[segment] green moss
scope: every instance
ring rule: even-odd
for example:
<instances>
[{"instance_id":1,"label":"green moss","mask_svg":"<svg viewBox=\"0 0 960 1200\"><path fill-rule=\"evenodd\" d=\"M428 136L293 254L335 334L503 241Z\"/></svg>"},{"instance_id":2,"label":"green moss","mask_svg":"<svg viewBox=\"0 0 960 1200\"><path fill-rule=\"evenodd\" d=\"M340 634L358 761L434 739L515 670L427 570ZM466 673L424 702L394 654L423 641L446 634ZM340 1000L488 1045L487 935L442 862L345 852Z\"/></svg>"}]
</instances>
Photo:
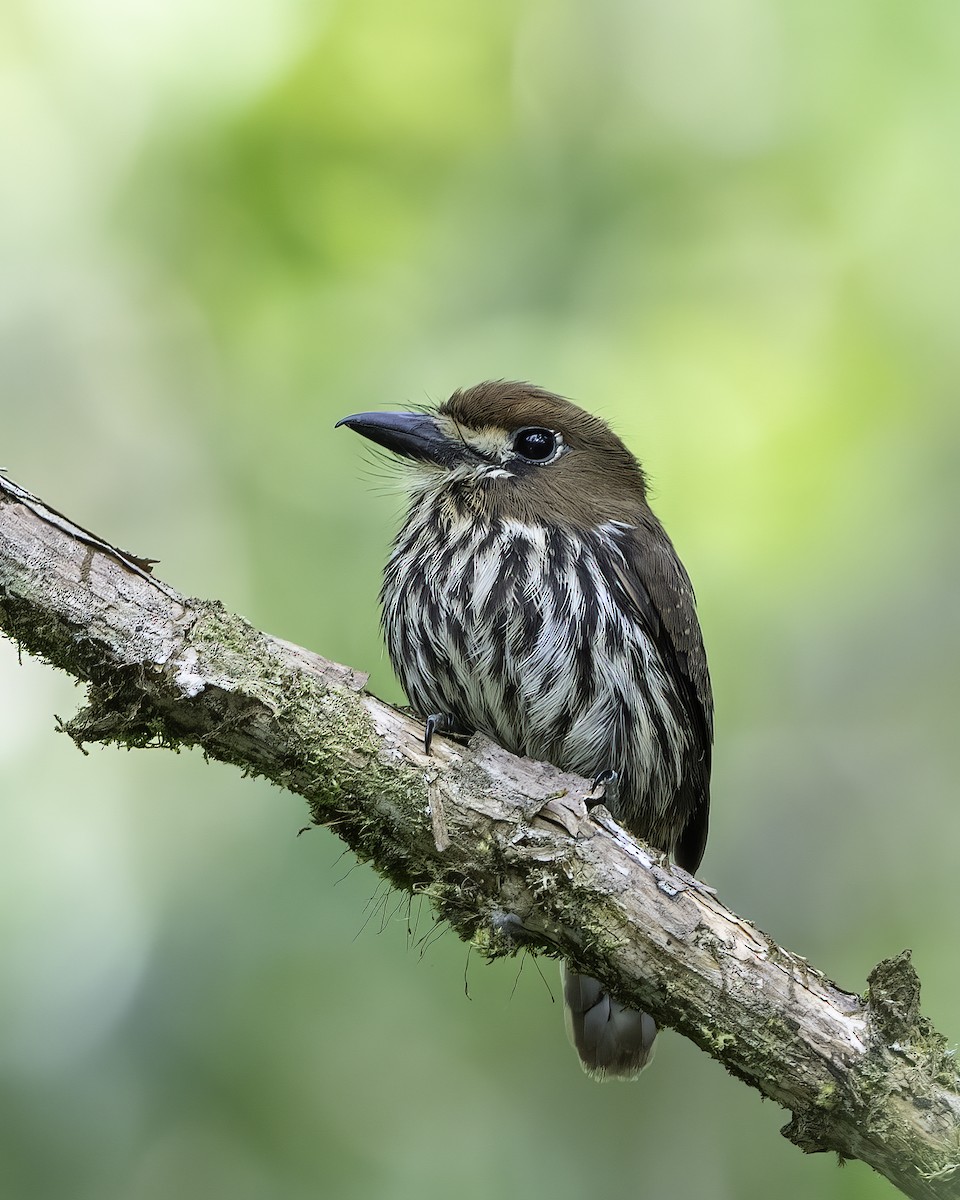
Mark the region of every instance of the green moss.
<instances>
[{"instance_id":1,"label":"green moss","mask_svg":"<svg viewBox=\"0 0 960 1200\"><path fill-rule=\"evenodd\" d=\"M876 1035L886 1042L906 1041L912 1038L919 1013L920 997L920 981L912 965L910 950L904 950L894 958L880 961L868 975L868 988L866 998L872 1027Z\"/></svg>"},{"instance_id":2,"label":"green moss","mask_svg":"<svg viewBox=\"0 0 960 1200\"><path fill-rule=\"evenodd\" d=\"M44 610L42 605L35 605L27 598L0 589L0 624L6 636L16 644L19 652L26 650L29 654L82 680L90 678L102 656L102 651L81 629Z\"/></svg>"},{"instance_id":3,"label":"green moss","mask_svg":"<svg viewBox=\"0 0 960 1200\"><path fill-rule=\"evenodd\" d=\"M702 1045L716 1055L722 1055L725 1050L736 1043L736 1037L729 1032L716 1030L706 1025L700 1025L698 1028Z\"/></svg>"}]
</instances>

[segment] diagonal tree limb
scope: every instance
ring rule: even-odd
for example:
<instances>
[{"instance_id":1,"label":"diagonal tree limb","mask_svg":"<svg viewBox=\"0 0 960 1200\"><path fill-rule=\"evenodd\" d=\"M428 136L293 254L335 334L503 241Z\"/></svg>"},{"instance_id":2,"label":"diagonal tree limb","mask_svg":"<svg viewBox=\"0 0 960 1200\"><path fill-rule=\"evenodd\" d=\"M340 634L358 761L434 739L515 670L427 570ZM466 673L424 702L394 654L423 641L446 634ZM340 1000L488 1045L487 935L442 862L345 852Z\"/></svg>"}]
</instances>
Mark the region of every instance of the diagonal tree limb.
<instances>
[{"instance_id":1,"label":"diagonal tree limb","mask_svg":"<svg viewBox=\"0 0 960 1200\"><path fill-rule=\"evenodd\" d=\"M689 1037L734 1074L794 1114L783 1132L806 1152L828 1150L869 1163L911 1198L960 1197L960 1079L945 1040L919 1014L919 982L906 952L871 971L866 999L846 992L723 906L710 889L671 867L616 825L602 807L587 817L581 799L589 784L548 766L513 757L480 737L464 748L439 737L429 758L422 751L422 726L363 691L365 676L253 628L216 602L185 599L151 574L150 563L113 547L0 477L0 629L22 647L88 683L88 705L63 727L77 743L114 742L128 746L191 745L304 796L316 822L326 824L400 889L428 894L440 915L490 958L525 946L566 956L618 995Z\"/></svg>"}]
</instances>

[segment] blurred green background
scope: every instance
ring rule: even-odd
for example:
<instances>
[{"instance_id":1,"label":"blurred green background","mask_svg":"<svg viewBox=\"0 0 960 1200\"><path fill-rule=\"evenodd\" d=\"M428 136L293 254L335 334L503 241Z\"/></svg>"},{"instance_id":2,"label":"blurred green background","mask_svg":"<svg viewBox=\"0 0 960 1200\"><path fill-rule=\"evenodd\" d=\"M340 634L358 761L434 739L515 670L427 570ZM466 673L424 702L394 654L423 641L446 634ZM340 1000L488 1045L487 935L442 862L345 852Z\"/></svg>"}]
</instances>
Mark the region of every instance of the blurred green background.
<instances>
[{"instance_id":1,"label":"blurred green background","mask_svg":"<svg viewBox=\"0 0 960 1200\"><path fill-rule=\"evenodd\" d=\"M367 671L378 694L400 700L378 640L378 574L403 502L390 479L334 421L350 411L423 402L488 377L523 377L567 394L612 420L647 465L662 516L696 582L718 700L713 828L702 874L729 903L853 990L879 958L913 947L929 1017L958 1036L958 563L960 312L960 11L953 0L907 6L893 0L614 0L410 1L6 0L0 11L0 460L12 477L114 542L161 560L160 574L184 593L218 597L265 629ZM295 838L306 811L299 800L190 753L78 751L53 726L83 699L70 681L0 645L0 1194L13 1200L99 1200L515 1197L883 1197L894 1190L861 1165L804 1157L777 1135L785 1117L672 1033L640 1084L596 1086L565 1044L554 964L482 963L449 934L424 944L432 919L382 891L325 830Z\"/></svg>"}]
</instances>

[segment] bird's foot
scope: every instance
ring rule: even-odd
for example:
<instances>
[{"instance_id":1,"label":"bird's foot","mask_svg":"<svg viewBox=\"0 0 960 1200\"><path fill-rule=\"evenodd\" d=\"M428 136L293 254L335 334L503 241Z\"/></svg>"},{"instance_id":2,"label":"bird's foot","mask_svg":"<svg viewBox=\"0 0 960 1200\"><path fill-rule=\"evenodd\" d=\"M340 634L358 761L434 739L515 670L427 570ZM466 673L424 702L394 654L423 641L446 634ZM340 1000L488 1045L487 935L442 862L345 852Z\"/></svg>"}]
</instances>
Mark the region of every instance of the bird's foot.
<instances>
[{"instance_id":1,"label":"bird's foot","mask_svg":"<svg viewBox=\"0 0 960 1200\"><path fill-rule=\"evenodd\" d=\"M437 713L426 716L424 735L424 753L429 756L431 752L431 746L435 733L457 736L469 736L470 730L466 729L453 715L445 713Z\"/></svg>"},{"instance_id":2,"label":"bird's foot","mask_svg":"<svg viewBox=\"0 0 960 1200\"><path fill-rule=\"evenodd\" d=\"M613 769L604 769L593 779L590 791L584 799L588 811L602 804L609 808L608 800L613 801L616 797L616 787L619 776L617 771Z\"/></svg>"}]
</instances>

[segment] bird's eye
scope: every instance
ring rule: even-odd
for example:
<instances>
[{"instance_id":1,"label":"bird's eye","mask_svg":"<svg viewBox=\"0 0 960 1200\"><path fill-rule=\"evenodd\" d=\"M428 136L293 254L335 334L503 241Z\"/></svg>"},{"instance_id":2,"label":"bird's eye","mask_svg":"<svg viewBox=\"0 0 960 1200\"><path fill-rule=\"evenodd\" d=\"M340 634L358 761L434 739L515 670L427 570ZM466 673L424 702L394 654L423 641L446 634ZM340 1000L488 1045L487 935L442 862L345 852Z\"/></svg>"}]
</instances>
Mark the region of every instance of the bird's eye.
<instances>
[{"instance_id":1,"label":"bird's eye","mask_svg":"<svg viewBox=\"0 0 960 1200\"><path fill-rule=\"evenodd\" d=\"M547 428L529 427L518 431L514 436L512 447L515 454L530 462L541 464L551 461L556 458L562 445L559 435Z\"/></svg>"}]
</instances>

